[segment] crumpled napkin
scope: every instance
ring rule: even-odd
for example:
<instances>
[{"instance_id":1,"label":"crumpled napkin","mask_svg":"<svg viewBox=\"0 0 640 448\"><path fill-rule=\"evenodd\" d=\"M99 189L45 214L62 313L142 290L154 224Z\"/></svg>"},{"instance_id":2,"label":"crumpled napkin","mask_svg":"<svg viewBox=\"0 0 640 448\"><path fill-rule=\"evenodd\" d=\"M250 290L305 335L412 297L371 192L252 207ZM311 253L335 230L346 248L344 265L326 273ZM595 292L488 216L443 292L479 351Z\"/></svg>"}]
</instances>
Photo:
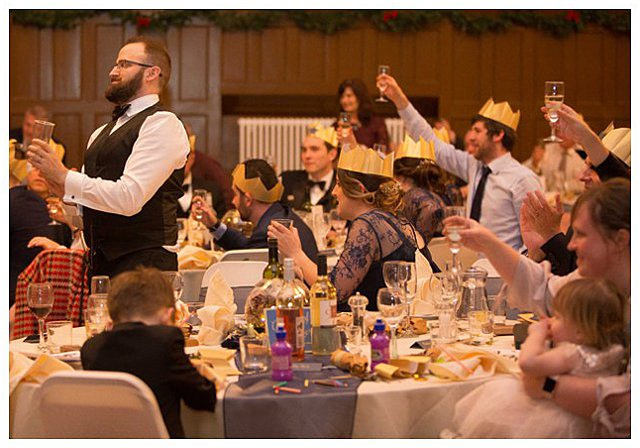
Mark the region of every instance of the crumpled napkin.
<instances>
[{"instance_id":1,"label":"crumpled napkin","mask_svg":"<svg viewBox=\"0 0 640 448\"><path fill-rule=\"evenodd\" d=\"M206 269L212 264L218 261L221 255L221 252L206 250L202 248L190 245L186 245L177 253L178 261L178 266L179 270L194 269Z\"/></svg>"},{"instance_id":2,"label":"crumpled napkin","mask_svg":"<svg viewBox=\"0 0 640 448\"><path fill-rule=\"evenodd\" d=\"M431 373L441 378L458 381L488 377L498 373L503 373L518 374L520 370L515 360L475 347L458 343L445 346L440 346L436 348L442 350L436 361L429 364L429 369Z\"/></svg>"},{"instance_id":3,"label":"crumpled napkin","mask_svg":"<svg viewBox=\"0 0 640 448\"><path fill-rule=\"evenodd\" d=\"M66 370L73 371L73 367L46 354L42 354L34 361L19 353L10 351L9 362L10 372L10 394L14 391L21 381L41 383L53 373L57 371Z\"/></svg>"},{"instance_id":4,"label":"crumpled napkin","mask_svg":"<svg viewBox=\"0 0 640 448\"><path fill-rule=\"evenodd\" d=\"M233 327L234 321L234 315L237 309L237 305L234 302L233 290L230 288L220 272L215 272L210 280L205 300L204 307L197 311L198 317L202 322L197 338L201 345L215 345L220 344L227 332Z\"/></svg>"}]
</instances>

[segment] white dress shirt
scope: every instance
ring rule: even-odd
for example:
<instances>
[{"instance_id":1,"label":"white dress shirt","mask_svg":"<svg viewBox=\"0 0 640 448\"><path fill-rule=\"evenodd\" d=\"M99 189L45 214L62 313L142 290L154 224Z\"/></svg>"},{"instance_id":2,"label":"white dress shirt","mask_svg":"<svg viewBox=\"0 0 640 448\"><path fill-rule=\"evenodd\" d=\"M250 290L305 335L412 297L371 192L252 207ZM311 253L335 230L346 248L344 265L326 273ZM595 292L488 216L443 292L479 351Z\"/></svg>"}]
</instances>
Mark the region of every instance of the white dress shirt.
<instances>
[{"instance_id":1,"label":"white dress shirt","mask_svg":"<svg viewBox=\"0 0 640 448\"><path fill-rule=\"evenodd\" d=\"M332 169L328 174L317 180L320 181L324 181L325 185L324 189L320 189L319 185L314 185L310 190L310 201L312 205L317 205L318 203L324 196L331 186L331 182L333 178L334 172ZM316 181L316 180L309 177L309 180Z\"/></svg>"},{"instance_id":2,"label":"white dress shirt","mask_svg":"<svg viewBox=\"0 0 640 448\"><path fill-rule=\"evenodd\" d=\"M71 202L97 210L127 216L132 216L138 213L169 177L173 171L184 166L189 152L189 142L184 126L172 112L160 111L146 118L140 129L138 138L133 146L131 154L127 160L122 176L115 181L89 177L82 172L69 171L66 176L64 201ZM119 118L111 132L112 133L138 113L158 102L160 98L155 93L134 99L125 114ZM96 130L89 139L87 147L88 149L107 123Z\"/></svg>"},{"instance_id":3,"label":"white dress shirt","mask_svg":"<svg viewBox=\"0 0 640 448\"><path fill-rule=\"evenodd\" d=\"M489 229L505 242L516 250L520 250L523 246L520 230L519 216L522 203L528 191L542 190L542 186L537 175L514 159L509 152L488 163L491 172L486 183L481 208L480 223ZM437 164L444 169L468 182L469 186L469 193L467 199L466 215L469 216L474 194L481 177L483 164L465 151L461 151L435 137L432 128L410 103L407 108L397 111L403 120L408 133L416 140L422 137L428 141L434 141L436 160Z\"/></svg>"}]
</instances>

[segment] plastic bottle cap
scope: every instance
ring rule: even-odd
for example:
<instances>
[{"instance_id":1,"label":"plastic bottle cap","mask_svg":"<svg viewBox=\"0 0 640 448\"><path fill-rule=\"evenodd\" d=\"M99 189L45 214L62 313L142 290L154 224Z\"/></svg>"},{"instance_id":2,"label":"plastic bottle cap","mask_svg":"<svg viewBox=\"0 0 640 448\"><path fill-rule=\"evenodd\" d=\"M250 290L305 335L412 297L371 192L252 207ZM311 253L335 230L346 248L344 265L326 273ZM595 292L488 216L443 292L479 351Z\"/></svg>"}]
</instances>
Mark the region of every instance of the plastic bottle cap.
<instances>
[{"instance_id":1,"label":"plastic bottle cap","mask_svg":"<svg viewBox=\"0 0 640 448\"><path fill-rule=\"evenodd\" d=\"M377 319L374 325L374 331L384 331L385 329L385 325L382 319Z\"/></svg>"},{"instance_id":2,"label":"plastic bottle cap","mask_svg":"<svg viewBox=\"0 0 640 448\"><path fill-rule=\"evenodd\" d=\"M283 324L278 324L277 327L276 334L276 338L278 339L282 339L286 338L286 331Z\"/></svg>"}]
</instances>

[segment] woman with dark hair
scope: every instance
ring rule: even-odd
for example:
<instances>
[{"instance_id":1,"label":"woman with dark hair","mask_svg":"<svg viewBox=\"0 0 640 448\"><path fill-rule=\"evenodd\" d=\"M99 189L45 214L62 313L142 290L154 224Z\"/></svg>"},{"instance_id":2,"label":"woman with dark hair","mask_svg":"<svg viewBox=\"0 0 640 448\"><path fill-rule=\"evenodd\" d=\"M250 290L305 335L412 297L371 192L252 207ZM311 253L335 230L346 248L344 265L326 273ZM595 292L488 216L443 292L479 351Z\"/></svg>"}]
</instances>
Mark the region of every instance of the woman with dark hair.
<instances>
[{"instance_id":1,"label":"woman with dark hair","mask_svg":"<svg viewBox=\"0 0 640 448\"><path fill-rule=\"evenodd\" d=\"M373 114L373 104L371 97L365 84L360 78L345 79L340 85L338 91L338 100L340 108L340 112L345 112L350 114L351 126L358 143L366 146L372 148L375 143L389 145L389 139L387 129L383 118ZM338 128L338 123L334 122L334 127Z\"/></svg>"},{"instance_id":2,"label":"woman with dark hair","mask_svg":"<svg viewBox=\"0 0 640 448\"><path fill-rule=\"evenodd\" d=\"M342 254L328 277L337 289L339 311L349 310L347 299L357 291L369 299L368 309L377 310L376 296L379 289L385 286L381 268L386 261L416 261L416 257L425 257L434 272L440 271L432 261L424 240L411 223L395 215L401 204L402 190L392 177L392 167L389 158L385 163L375 151L358 146L354 149L342 152L337 172L338 180L332 193L337 200L337 210L341 218L352 221ZM296 265L302 269L304 280L312 285L317 279L317 266L302 252L297 231L272 222L269 228L269 236L277 238L280 251L284 256L293 258Z\"/></svg>"}]
</instances>

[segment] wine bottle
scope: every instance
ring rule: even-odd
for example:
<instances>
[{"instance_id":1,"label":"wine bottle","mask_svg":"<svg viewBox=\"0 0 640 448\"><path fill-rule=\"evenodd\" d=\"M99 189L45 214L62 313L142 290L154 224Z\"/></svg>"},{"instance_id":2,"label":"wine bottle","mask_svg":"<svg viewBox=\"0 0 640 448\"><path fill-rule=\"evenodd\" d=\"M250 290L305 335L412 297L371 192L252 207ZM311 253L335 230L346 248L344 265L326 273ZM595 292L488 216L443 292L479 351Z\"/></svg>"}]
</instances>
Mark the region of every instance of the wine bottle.
<instances>
[{"instance_id":1,"label":"wine bottle","mask_svg":"<svg viewBox=\"0 0 640 448\"><path fill-rule=\"evenodd\" d=\"M270 279L283 278L283 267L278 258L278 242L276 238L269 238L267 239L269 255L269 260L268 264L263 271L262 279Z\"/></svg>"},{"instance_id":2,"label":"wine bottle","mask_svg":"<svg viewBox=\"0 0 640 448\"><path fill-rule=\"evenodd\" d=\"M329 355L340 347L340 340L338 332L336 330L337 308L337 294L336 289L329 280L327 276L327 264L326 255L322 254L318 254L318 262L317 267L318 276L310 291L311 301L311 313L312 353L315 355Z\"/></svg>"},{"instance_id":3,"label":"wine bottle","mask_svg":"<svg viewBox=\"0 0 640 448\"><path fill-rule=\"evenodd\" d=\"M283 324L286 331L286 339L292 347L292 355L294 359L300 361L304 360L304 322L303 305L306 299L307 292L294 282L294 263L292 258L285 258L284 263L284 283L277 296L276 303L276 310L277 322Z\"/></svg>"}]
</instances>

